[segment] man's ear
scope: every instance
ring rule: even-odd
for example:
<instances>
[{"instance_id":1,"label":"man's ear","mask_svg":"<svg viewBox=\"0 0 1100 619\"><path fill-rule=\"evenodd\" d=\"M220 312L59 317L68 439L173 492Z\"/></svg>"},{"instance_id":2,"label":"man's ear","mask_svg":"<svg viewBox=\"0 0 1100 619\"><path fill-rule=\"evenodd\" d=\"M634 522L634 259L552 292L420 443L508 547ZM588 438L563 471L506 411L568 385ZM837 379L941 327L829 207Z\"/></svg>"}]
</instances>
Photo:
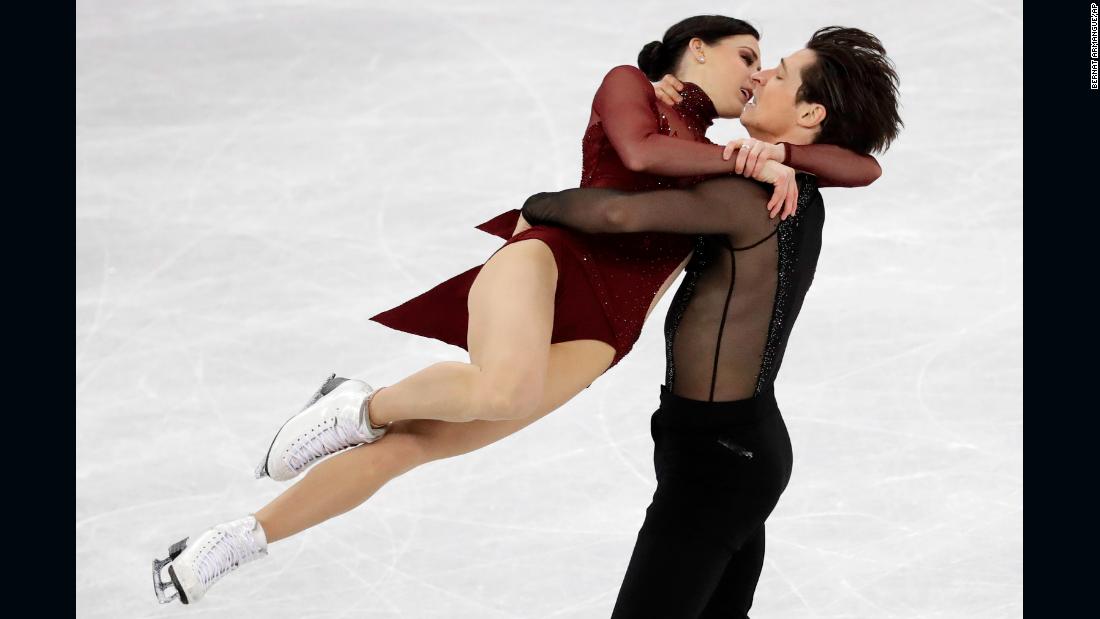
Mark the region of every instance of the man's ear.
<instances>
[{"instance_id":1,"label":"man's ear","mask_svg":"<svg viewBox=\"0 0 1100 619\"><path fill-rule=\"evenodd\" d=\"M808 129L814 129L818 128L827 116L827 111L825 107L819 103L802 102L797 105L797 123L800 127Z\"/></svg>"}]
</instances>

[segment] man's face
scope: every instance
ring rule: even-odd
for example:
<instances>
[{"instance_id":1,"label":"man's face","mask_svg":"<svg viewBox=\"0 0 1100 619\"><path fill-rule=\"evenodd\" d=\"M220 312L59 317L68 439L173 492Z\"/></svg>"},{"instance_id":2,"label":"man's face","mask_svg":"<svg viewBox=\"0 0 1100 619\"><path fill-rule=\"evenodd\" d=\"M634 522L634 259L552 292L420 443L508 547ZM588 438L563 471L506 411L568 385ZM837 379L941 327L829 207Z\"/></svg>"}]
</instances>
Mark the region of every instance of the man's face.
<instances>
[{"instance_id":1,"label":"man's face","mask_svg":"<svg viewBox=\"0 0 1100 619\"><path fill-rule=\"evenodd\" d=\"M752 132L773 136L785 135L797 126L803 104L796 104L796 96L802 84L802 69L816 62L813 50L802 49L782 59L776 67L756 72L751 78L754 85L754 98L745 107L740 119L743 125Z\"/></svg>"}]
</instances>

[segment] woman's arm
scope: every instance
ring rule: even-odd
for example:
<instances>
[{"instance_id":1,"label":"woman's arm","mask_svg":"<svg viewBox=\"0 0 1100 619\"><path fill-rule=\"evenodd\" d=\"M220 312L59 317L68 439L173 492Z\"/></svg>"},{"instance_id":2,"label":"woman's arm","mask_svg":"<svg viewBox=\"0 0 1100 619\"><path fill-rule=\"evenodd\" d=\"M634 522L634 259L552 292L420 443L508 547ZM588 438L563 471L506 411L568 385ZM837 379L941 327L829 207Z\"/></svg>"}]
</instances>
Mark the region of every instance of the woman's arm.
<instances>
[{"instance_id":1,"label":"woman's arm","mask_svg":"<svg viewBox=\"0 0 1100 619\"><path fill-rule=\"evenodd\" d=\"M658 123L655 117L656 99L652 85L641 71L635 67L625 65L613 68L605 77L596 95L593 108L599 117L607 137L626 167L633 171L669 176L692 176L728 172L733 169L733 163L722 159L723 146L664 136L658 133Z\"/></svg>"},{"instance_id":2,"label":"woman's arm","mask_svg":"<svg viewBox=\"0 0 1100 619\"><path fill-rule=\"evenodd\" d=\"M795 145L781 142L786 154L781 162L795 169L813 174L817 177L819 187L835 186L840 187L861 187L869 185L880 177L882 170L876 159L869 155L861 155L836 145L826 144Z\"/></svg>"},{"instance_id":3,"label":"woman's arm","mask_svg":"<svg viewBox=\"0 0 1100 619\"><path fill-rule=\"evenodd\" d=\"M881 176L881 168L875 158L869 155L861 155L838 146L825 144L795 145L784 142L773 144L744 138L728 142L722 158L730 159L733 152L746 142L752 144L752 153L739 151L734 170L742 174L746 164L749 170L754 170L755 163L771 159L816 176L819 186L861 187L869 185ZM683 98L678 94L685 86L672 75L665 75L660 82L653 86L654 96L668 105L679 103Z\"/></svg>"},{"instance_id":4,"label":"woman's arm","mask_svg":"<svg viewBox=\"0 0 1100 619\"><path fill-rule=\"evenodd\" d=\"M881 175L881 169L877 161L869 155L860 155L850 150L831 144L796 145L784 142L774 144L749 137L732 140L725 147L723 158L734 160L734 173L762 180L760 172L768 161L777 162L818 177L818 186L862 187L871 184Z\"/></svg>"}]
</instances>

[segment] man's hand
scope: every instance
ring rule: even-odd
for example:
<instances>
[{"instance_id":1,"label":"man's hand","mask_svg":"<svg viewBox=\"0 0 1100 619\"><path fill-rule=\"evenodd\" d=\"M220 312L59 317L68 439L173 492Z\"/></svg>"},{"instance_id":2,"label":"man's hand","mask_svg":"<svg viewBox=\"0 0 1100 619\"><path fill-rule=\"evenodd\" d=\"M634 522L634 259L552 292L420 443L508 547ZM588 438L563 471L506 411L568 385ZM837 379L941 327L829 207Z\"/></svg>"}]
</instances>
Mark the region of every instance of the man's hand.
<instances>
[{"instance_id":1,"label":"man's hand","mask_svg":"<svg viewBox=\"0 0 1100 619\"><path fill-rule=\"evenodd\" d=\"M531 226L524 218L521 213L518 219L516 228L512 234L513 237L522 232L526 230L531 228Z\"/></svg>"},{"instance_id":2,"label":"man's hand","mask_svg":"<svg viewBox=\"0 0 1100 619\"><path fill-rule=\"evenodd\" d=\"M781 221L794 214L797 208L798 190L796 179L796 171L790 167L772 160L764 162L759 174L752 177L756 180L775 185L775 190L772 197L767 206L771 219L779 213Z\"/></svg>"},{"instance_id":3,"label":"man's hand","mask_svg":"<svg viewBox=\"0 0 1100 619\"><path fill-rule=\"evenodd\" d=\"M774 218L777 214L781 215L781 220L785 220L788 216L794 215L797 209L798 189L795 176L796 171L788 166L769 160L764 163L759 174L752 177L756 180L774 185L775 189L772 196L767 205L770 217Z\"/></svg>"},{"instance_id":4,"label":"man's hand","mask_svg":"<svg viewBox=\"0 0 1100 619\"><path fill-rule=\"evenodd\" d=\"M781 163L785 156L785 151L783 146L779 144L773 144L751 138L740 138L727 143L723 153L723 159L729 161L736 151L738 156L735 162L735 172L754 179L760 172L766 162L772 160Z\"/></svg>"},{"instance_id":5,"label":"man's hand","mask_svg":"<svg viewBox=\"0 0 1100 619\"><path fill-rule=\"evenodd\" d=\"M666 74L661 81L654 84L655 94L660 101L668 105L675 105L684 99L679 93L684 87L682 82L670 74Z\"/></svg>"}]
</instances>

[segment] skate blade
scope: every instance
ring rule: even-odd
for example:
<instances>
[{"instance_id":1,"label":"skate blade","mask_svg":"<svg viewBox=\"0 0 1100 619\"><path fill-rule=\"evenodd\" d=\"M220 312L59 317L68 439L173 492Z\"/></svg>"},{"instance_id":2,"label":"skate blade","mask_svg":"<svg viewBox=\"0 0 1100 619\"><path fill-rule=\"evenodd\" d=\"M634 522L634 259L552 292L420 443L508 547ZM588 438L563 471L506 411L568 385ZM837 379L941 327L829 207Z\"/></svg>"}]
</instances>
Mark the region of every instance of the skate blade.
<instances>
[{"instance_id":1,"label":"skate blade","mask_svg":"<svg viewBox=\"0 0 1100 619\"><path fill-rule=\"evenodd\" d=\"M163 560L153 559L152 571L154 588L154 592L159 603L162 604L167 604L179 598L179 593L171 582L163 582L161 574L163 568L171 564L171 560ZM168 589L172 590L167 593Z\"/></svg>"},{"instance_id":2,"label":"skate blade","mask_svg":"<svg viewBox=\"0 0 1100 619\"><path fill-rule=\"evenodd\" d=\"M186 538L174 544L169 549L169 557L163 560L153 559L152 566L152 572L154 592L160 604L166 604L180 598L180 593L178 589L172 581L164 582L162 576L162 571L165 566L170 566L173 561L183 550L186 546L187 540ZM165 592L170 589L169 593Z\"/></svg>"},{"instance_id":3,"label":"skate blade","mask_svg":"<svg viewBox=\"0 0 1100 619\"><path fill-rule=\"evenodd\" d=\"M318 389L301 409L285 422L276 433L272 440L268 450L260 464L256 468L254 472L255 479L260 479L270 476L268 470L268 463L271 451L279 434L288 422L299 414L307 409L348 379L338 377L333 373L326 378Z\"/></svg>"}]
</instances>

